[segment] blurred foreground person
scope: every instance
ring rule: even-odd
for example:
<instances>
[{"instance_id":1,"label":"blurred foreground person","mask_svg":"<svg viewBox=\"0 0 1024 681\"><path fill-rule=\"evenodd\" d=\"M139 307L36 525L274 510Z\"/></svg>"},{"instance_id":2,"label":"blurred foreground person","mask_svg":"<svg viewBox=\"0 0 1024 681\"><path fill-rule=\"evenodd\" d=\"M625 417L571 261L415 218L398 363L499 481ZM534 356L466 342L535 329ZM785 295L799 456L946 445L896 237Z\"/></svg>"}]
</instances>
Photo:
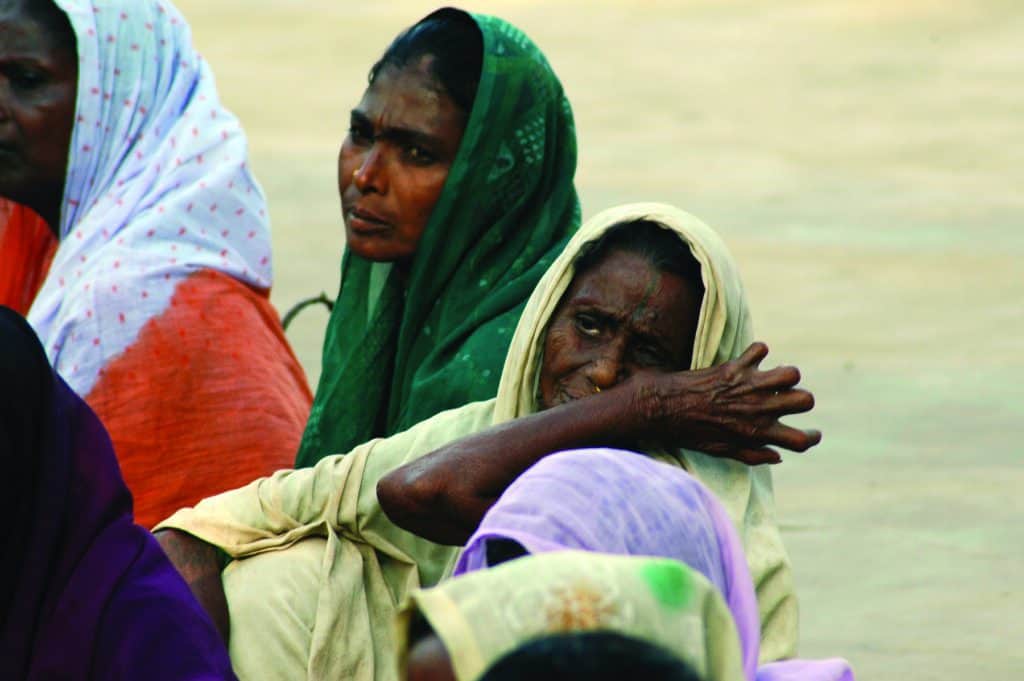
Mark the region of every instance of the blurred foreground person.
<instances>
[{"instance_id":1,"label":"blurred foreground person","mask_svg":"<svg viewBox=\"0 0 1024 681\"><path fill-rule=\"evenodd\" d=\"M775 523L770 469L745 465L779 460L775 447L804 451L820 441L820 433L787 427L778 418L813 408L813 396L796 387L801 376L793 367L759 370L768 348L751 342L750 319L736 267L720 238L698 219L664 204L637 204L606 211L585 224L539 282L515 331L497 398L444 412L397 435L367 442L345 455L325 457L315 468L281 472L181 511L161 525L160 541L226 634L230 618L230 652L240 677L256 679L270 670L284 678L304 674L317 678L391 679L395 675L393 618L397 607L413 588L434 585L453 571L459 552L491 505L522 472L547 455L569 448L626 443L691 472L720 498L741 535L764 620L762 654L768 660L795 654L798 616L789 563Z\"/></svg>"},{"instance_id":2,"label":"blurred foreground person","mask_svg":"<svg viewBox=\"0 0 1024 681\"><path fill-rule=\"evenodd\" d=\"M108 436L96 416L51 369L44 352L29 325L10 309L0 306L0 455L9 484L2 500L5 522L0 559L0 678L26 680L209 681L234 678L225 649L209 619L148 531L132 522L132 497L122 482Z\"/></svg>"},{"instance_id":3,"label":"blurred foreground person","mask_svg":"<svg viewBox=\"0 0 1024 681\"><path fill-rule=\"evenodd\" d=\"M474 681L481 679L535 678L532 674L515 677L502 668L515 668L515 662L505 658L522 646L539 643L552 658L547 664L558 665L559 645L544 637L581 632L615 634L656 646L681 662L680 668L660 663L666 680L684 678L686 670L704 681L744 681L737 636L729 612L716 588L701 574L676 561L659 558L608 555L577 551L562 551L514 560L498 567L457 577L431 589L416 591L400 619L399 676L407 681L441 680ZM534 667L544 669L544 659L536 655ZM629 660L613 660L612 664L626 667ZM620 678L649 678L633 673ZM580 679L606 677L579 675ZM608 641L622 647L622 641ZM646 660L639 656L638 667Z\"/></svg>"},{"instance_id":4,"label":"blurred foreground person","mask_svg":"<svg viewBox=\"0 0 1024 681\"><path fill-rule=\"evenodd\" d=\"M522 679L533 681L621 681L625 679L643 679L647 681L701 681L690 665L661 647L640 639L606 631L587 631L542 636L532 640L510 652L493 664L482 677L480 681L518 681ZM417 677L407 676L410 681L417 681Z\"/></svg>"},{"instance_id":5,"label":"blurred foreground person","mask_svg":"<svg viewBox=\"0 0 1024 681\"><path fill-rule=\"evenodd\" d=\"M517 28L497 18L447 8L434 12L398 36L370 71L368 87L351 113L350 128L339 153L338 180L346 237L339 294L331 315L323 349L323 369L295 467L313 466L323 456L344 453L373 438L392 435L447 409L494 397L513 330L534 285L580 223L580 208L573 182L576 164L576 137L571 109L556 75L537 46Z\"/></svg>"},{"instance_id":6,"label":"blurred foreground person","mask_svg":"<svg viewBox=\"0 0 1024 681\"><path fill-rule=\"evenodd\" d=\"M268 295L271 284L270 239L264 197L247 166L247 143L237 120L220 104L212 73L193 48L189 28L173 5L163 0L0 0L0 197L9 199L0 217L0 301L26 313L56 370L95 410L111 433L125 478L136 499L138 521L148 526L184 505L291 464L312 401L303 373L286 341Z\"/></svg>"},{"instance_id":7,"label":"blurred foreground person","mask_svg":"<svg viewBox=\"0 0 1024 681\"><path fill-rule=\"evenodd\" d=\"M665 557L680 561L705 577L721 593L733 619L739 639L743 677L748 681L853 681L853 675L846 660L791 660L758 666L762 617L769 621L771 613L759 615L757 599L740 539L726 509L710 491L686 471L632 452L610 449L588 449L558 453L541 460L513 482L482 519L479 527L467 544L456 566L455 575L487 568L525 555L570 550L583 550L611 554Z\"/></svg>"}]
</instances>

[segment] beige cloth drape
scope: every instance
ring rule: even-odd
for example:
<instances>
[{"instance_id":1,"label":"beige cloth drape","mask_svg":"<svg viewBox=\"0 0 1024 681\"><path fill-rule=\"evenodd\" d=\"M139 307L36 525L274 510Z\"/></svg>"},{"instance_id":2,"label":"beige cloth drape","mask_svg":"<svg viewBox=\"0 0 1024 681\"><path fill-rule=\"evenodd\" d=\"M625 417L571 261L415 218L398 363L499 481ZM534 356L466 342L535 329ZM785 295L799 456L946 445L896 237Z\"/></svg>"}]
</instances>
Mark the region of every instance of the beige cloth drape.
<instances>
[{"instance_id":1,"label":"beige cloth drape","mask_svg":"<svg viewBox=\"0 0 1024 681\"><path fill-rule=\"evenodd\" d=\"M236 560L223 574L232 620L231 656L241 679L280 679L299 678L376 680L395 679L393 619L398 607L413 588L433 585L451 572L458 550L425 541L391 524L376 502L376 482L388 472L462 436L536 410L536 385L545 327L573 275L573 263L581 247L620 222L647 218L665 225L687 243L702 268L705 290L695 346L693 368L707 367L739 356L752 339L750 316L735 264L717 233L692 216L665 204L633 204L602 212L584 224L538 284L517 327L495 399L444 412L397 435L361 445L344 456L326 457L315 468L281 472L178 512L158 527L181 529L219 547ZM684 467L717 494L739 530L757 591L762 626L761 661L768 661L796 655L797 609L788 559L775 522L771 472L767 467L751 468L737 462L686 451L656 457ZM309 538L317 538L315 550L290 548ZM306 582L293 577L305 573Z\"/></svg>"},{"instance_id":2,"label":"beige cloth drape","mask_svg":"<svg viewBox=\"0 0 1024 681\"><path fill-rule=\"evenodd\" d=\"M580 551L563 551L524 557L495 567L459 576L433 588L414 592L399 618L399 669L405 670L409 645L408 636L413 613L420 612L447 648L458 681L475 681L502 656L533 639L552 634L588 631L611 631L658 645L686 661L704 681L745 681L739 640L731 614L717 589L701 574L672 559L599 554Z\"/></svg>"}]
</instances>

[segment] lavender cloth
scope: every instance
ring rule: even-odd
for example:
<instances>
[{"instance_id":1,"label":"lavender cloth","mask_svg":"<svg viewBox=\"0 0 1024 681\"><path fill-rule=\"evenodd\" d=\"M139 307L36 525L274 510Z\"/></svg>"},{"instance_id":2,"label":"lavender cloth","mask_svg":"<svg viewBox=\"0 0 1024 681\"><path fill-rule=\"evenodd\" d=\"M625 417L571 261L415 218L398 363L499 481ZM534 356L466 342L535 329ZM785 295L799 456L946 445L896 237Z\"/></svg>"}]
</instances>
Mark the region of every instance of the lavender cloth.
<instances>
[{"instance_id":1,"label":"lavender cloth","mask_svg":"<svg viewBox=\"0 0 1024 681\"><path fill-rule=\"evenodd\" d=\"M775 662L758 668L760 626L756 596L739 536L724 508L711 492L681 468L660 463L641 454L620 450L598 448L562 452L546 457L521 475L490 509L464 549L455 570L456 574L487 568L487 542L494 539L513 539L529 553L574 549L616 554L655 556L677 559L698 571L719 589L733 616L740 641L746 678L759 681L854 681L848 664L843 660Z\"/></svg>"},{"instance_id":2,"label":"lavender cloth","mask_svg":"<svg viewBox=\"0 0 1024 681\"><path fill-rule=\"evenodd\" d=\"M133 523L131 497L122 480L108 435L89 407L51 370L44 352L28 323L9 309L0 307L0 457L9 483L0 503L5 529L0 576L0 678L83 680L87 679L210 680L234 679L227 653L213 625L149 532Z\"/></svg>"},{"instance_id":3,"label":"lavender cloth","mask_svg":"<svg viewBox=\"0 0 1024 681\"><path fill-rule=\"evenodd\" d=\"M765 664L758 668L756 681L855 681L852 669L847 661L841 658L831 658L820 660L789 660Z\"/></svg>"}]
</instances>

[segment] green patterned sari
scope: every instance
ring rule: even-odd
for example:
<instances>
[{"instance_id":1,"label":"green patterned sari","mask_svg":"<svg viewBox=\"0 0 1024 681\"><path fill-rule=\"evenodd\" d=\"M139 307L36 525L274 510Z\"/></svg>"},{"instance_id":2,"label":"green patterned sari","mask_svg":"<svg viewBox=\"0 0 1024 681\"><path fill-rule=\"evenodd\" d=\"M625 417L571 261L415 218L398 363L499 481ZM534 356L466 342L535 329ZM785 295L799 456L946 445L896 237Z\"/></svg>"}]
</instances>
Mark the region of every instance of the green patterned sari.
<instances>
[{"instance_id":1,"label":"green patterned sari","mask_svg":"<svg viewBox=\"0 0 1024 681\"><path fill-rule=\"evenodd\" d=\"M479 86L458 153L420 243L405 284L390 270L381 287L379 279L387 267L346 252L342 261L341 289L329 322L323 352L323 370L295 466L312 466L325 455L344 452L369 439L394 434L443 410L495 396L505 356L518 319L534 286L580 223L580 208L573 182L576 163L576 136L571 109L559 82L540 50L520 30L496 17L473 15L483 37L483 64Z\"/></svg>"}]
</instances>

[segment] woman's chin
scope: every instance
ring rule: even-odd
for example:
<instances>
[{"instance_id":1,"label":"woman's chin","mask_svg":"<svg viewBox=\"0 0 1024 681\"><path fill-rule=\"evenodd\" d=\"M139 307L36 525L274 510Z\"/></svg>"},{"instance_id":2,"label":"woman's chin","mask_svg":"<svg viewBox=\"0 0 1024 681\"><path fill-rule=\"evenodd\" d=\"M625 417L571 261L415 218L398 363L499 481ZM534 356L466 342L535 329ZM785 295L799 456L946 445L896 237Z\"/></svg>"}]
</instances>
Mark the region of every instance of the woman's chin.
<instances>
[{"instance_id":1,"label":"woman's chin","mask_svg":"<svg viewBox=\"0 0 1024 681\"><path fill-rule=\"evenodd\" d=\"M398 259L393 246L388 239L378 234L368 234L346 227L346 246L350 252L364 259L376 262L391 262Z\"/></svg>"}]
</instances>

